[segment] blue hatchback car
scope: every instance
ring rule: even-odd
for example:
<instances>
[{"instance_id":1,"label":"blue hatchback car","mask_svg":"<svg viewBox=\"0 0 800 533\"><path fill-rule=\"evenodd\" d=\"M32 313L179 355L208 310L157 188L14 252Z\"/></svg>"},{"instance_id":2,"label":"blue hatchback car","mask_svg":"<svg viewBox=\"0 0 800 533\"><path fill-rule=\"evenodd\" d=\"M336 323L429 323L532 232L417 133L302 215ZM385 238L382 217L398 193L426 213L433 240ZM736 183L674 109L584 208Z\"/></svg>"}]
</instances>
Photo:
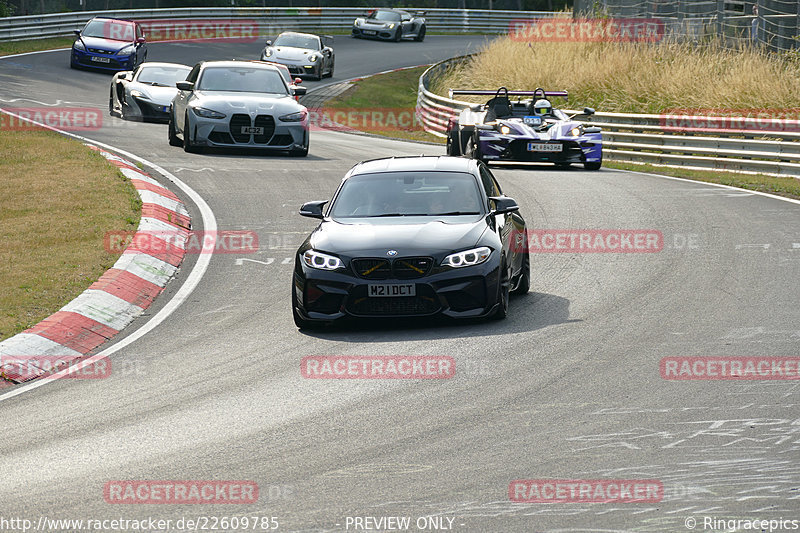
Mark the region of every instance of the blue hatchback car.
<instances>
[{"instance_id":1,"label":"blue hatchback car","mask_svg":"<svg viewBox=\"0 0 800 533\"><path fill-rule=\"evenodd\" d=\"M147 52L145 37L139 24L134 21L100 17L95 17L88 22L82 30L74 30L77 37L72 47L70 63L71 68L91 68L115 72L134 70L138 65L146 60Z\"/></svg>"}]
</instances>

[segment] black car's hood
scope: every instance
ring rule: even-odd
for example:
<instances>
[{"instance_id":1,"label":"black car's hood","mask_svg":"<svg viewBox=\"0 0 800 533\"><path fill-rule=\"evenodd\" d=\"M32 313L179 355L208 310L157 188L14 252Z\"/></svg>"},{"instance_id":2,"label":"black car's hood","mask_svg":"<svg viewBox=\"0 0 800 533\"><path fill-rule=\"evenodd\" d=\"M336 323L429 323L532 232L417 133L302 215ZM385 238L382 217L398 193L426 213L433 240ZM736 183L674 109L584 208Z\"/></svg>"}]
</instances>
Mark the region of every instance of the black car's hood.
<instances>
[{"instance_id":1,"label":"black car's hood","mask_svg":"<svg viewBox=\"0 0 800 533\"><path fill-rule=\"evenodd\" d=\"M396 217L360 219L344 222L326 220L311 234L309 243L314 249L351 257L365 256L378 257L387 257L388 250L396 250L398 257L416 255L437 256L474 247L488 227L484 216L442 217L434 220L429 217Z\"/></svg>"}]
</instances>

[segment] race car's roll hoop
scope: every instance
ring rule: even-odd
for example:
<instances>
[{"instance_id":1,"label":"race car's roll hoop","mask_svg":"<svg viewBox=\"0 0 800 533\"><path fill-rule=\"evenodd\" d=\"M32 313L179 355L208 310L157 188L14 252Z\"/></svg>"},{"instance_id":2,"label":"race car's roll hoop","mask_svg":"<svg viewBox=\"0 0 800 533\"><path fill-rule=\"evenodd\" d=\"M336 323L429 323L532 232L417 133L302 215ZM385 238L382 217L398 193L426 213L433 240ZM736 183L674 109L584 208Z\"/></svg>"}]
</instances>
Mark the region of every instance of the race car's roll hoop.
<instances>
[{"instance_id":1,"label":"race car's roll hoop","mask_svg":"<svg viewBox=\"0 0 800 533\"><path fill-rule=\"evenodd\" d=\"M500 87L497 91L491 90L449 89L449 96L451 99L455 96L460 95L477 95L498 96L500 91L504 91L505 96L529 96L535 99L537 96L542 98L557 97L561 97L568 101L568 91L546 91L540 87L532 91L508 90L504 87Z\"/></svg>"}]
</instances>

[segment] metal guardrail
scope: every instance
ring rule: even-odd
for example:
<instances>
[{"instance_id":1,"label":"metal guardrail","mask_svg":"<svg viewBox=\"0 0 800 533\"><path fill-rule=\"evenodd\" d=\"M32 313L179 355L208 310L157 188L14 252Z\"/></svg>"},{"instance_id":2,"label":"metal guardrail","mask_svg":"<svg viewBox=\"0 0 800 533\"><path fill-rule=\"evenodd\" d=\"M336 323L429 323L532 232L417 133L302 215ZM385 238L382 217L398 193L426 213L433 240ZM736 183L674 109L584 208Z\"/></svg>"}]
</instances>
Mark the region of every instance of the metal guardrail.
<instances>
[{"instance_id":1,"label":"metal guardrail","mask_svg":"<svg viewBox=\"0 0 800 533\"><path fill-rule=\"evenodd\" d=\"M603 145L604 159L623 162L644 163L661 166L673 166L746 172L800 177L800 120L781 121L784 131L767 130L755 128L727 129L723 132L714 131L700 132L669 125L668 115L611 113L598 112L586 122L603 128ZM461 56L432 65L419 78L417 105L417 116L425 131L444 138L450 118L458 116L461 110L474 104L437 95L430 90L431 80L441 75L454 65L470 56ZM695 122L723 124L730 121L730 117L689 116Z\"/></svg>"},{"instance_id":2,"label":"metal guardrail","mask_svg":"<svg viewBox=\"0 0 800 533\"><path fill-rule=\"evenodd\" d=\"M324 29L328 31L349 31L355 18L362 16L367 12L365 8L189 8L86 11L0 18L0 41L7 40L33 39L71 35L74 30L80 28L91 18L97 16L131 19L139 21L156 20L220 19L225 20L248 19L256 22L261 36L272 35L285 30L307 30ZM448 32L507 33L512 20L523 18L546 18L564 15L550 12L438 9L426 9L427 31Z\"/></svg>"}]
</instances>

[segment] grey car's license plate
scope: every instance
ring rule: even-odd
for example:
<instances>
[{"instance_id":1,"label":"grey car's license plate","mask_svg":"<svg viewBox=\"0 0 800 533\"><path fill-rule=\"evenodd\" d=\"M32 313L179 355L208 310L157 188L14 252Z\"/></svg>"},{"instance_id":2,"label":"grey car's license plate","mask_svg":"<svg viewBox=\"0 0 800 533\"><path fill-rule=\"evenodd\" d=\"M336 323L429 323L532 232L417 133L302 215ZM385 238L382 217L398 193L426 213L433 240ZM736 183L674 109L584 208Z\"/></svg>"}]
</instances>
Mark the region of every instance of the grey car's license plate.
<instances>
[{"instance_id":1,"label":"grey car's license plate","mask_svg":"<svg viewBox=\"0 0 800 533\"><path fill-rule=\"evenodd\" d=\"M562 152L562 145L560 144L531 143L528 143L528 151L545 152Z\"/></svg>"},{"instance_id":2,"label":"grey car's license plate","mask_svg":"<svg viewBox=\"0 0 800 533\"><path fill-rule=\"evenodd\" d=\"M263 127L248 127L242 126L241 129L241 133L244 134L250 134L261 135L265 132Z\"/></svg>"},{"instance_id":3,"label":"grey car's license plate","mask_svg":"<svg viewBox=\"0 0 800 533\"><path fill-rule=\"evenodd\" d=\"M373 297L392 297L415 296L415 284L368 284L368 296Z\"/></svg>"},{"instance_id":4,"label":"grey car's license plate","mask_svg":"<svg viewBox=\"0 0 800 533\"><path fill-rule=\"evenodd\" d=\"M376 35L377 33L377 31L371 30L363 30L363 33L369 35Z\"/></svg>"},{"instance_id":5,"label":"grey car's license plate","mask_svg":"<svg viewBox=\"0 0 800 533\"><path fill-rule=\"evenodd\" d=\"M91 56L91 61L103 63L110 63L110 58L105 57Z\"/></svg>"}]
</instances>

